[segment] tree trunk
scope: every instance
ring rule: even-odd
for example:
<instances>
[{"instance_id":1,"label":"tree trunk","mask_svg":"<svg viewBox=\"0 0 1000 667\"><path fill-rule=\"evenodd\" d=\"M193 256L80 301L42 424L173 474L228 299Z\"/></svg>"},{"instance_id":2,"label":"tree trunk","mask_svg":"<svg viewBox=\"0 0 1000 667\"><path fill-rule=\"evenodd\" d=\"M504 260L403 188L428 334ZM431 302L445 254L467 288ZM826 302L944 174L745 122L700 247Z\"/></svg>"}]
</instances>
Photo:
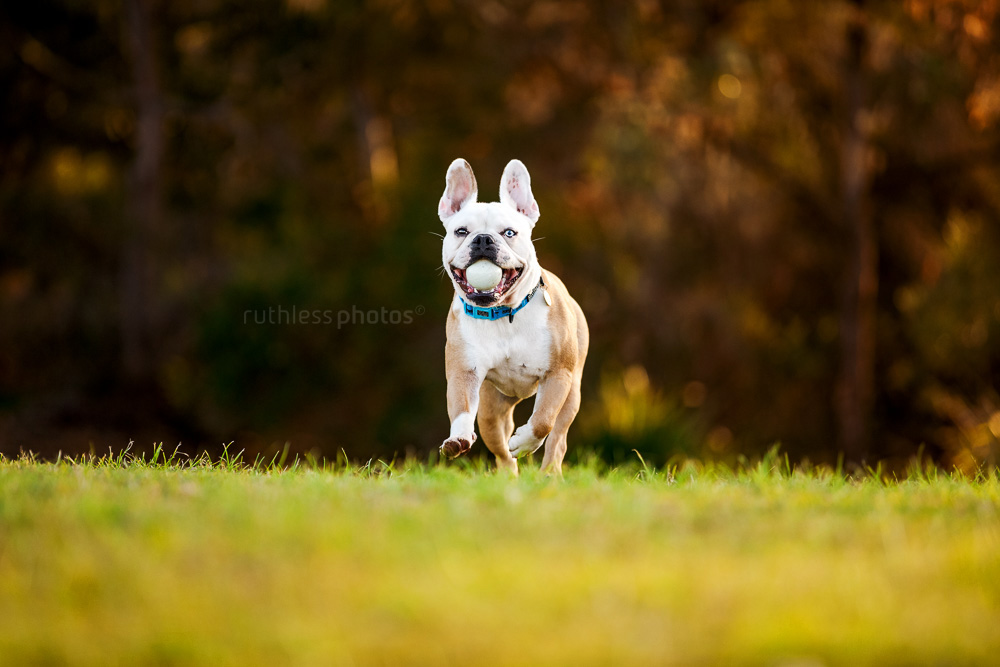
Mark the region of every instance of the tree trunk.
<instances>
[{"instance_id":1,"label":"tree trunk","mask_svg":"<svg viewBox=\"0 0 1000 667\"><path fill-rule=\"evenodd\" d=\"M152 23L150 15L150 0L124 0L124 32L127 39L134 83L136 122L135 151L127 197L126 229L122 253L119 300L123 367L127 379L140 382L151 378L153 369L150 335L151 311L156 301L151 263L153 259L152 245L163 218L161 188L164 133L162 92L156 69L155 45L152 38Z\"/></svg>"},{"instance_id":2,"label":"tree trunk","mask_svg":"<svg viewBox=\"0 0 1000 667\"><path fill-rule=\"evenodd\" d=\"M868 138L862 120L867 94L864 67L868 42L862 0L855 0L856 16L850 20L847 31L847 60L845 72L846 99L841 160L841 192L843 221L850 238L849 259L844 277L841 319L841 369L836 391L836 407L839 424L840 447L848 461L860 463L869 455L872 408L874 401L878 275L878 242L869 202L869 193L871 181Z\"/></svg>"}]
</instances>

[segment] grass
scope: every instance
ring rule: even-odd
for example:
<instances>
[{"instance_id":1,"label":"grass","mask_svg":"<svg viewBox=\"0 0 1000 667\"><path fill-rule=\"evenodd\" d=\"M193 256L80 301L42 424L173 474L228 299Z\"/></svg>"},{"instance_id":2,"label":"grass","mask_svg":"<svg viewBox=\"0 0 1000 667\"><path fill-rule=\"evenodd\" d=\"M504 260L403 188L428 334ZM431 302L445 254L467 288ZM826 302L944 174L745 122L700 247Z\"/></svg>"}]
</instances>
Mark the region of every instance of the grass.
<instances>
[{"instance_id":1,"label":"grass","mask_svg":"<svg viewBox=\"0 0 1000 667\"><path fill-rule=\"evenodd\" d=\"M0 664L134 665L529 664L994 664L1000 651L1000 477L995 473L975 480L917 469L906 480L885 482L873 474L855 481L830 471L791 471L774 457L739 470L694 465L672 471L569 469L563 482L551 481L528 468L516 482L468 466L375 465L359 468L245 466L230 458L218 463L145 462L122 457L44 465L27 459L0 461Z\"/></svg>"}]
</instances>

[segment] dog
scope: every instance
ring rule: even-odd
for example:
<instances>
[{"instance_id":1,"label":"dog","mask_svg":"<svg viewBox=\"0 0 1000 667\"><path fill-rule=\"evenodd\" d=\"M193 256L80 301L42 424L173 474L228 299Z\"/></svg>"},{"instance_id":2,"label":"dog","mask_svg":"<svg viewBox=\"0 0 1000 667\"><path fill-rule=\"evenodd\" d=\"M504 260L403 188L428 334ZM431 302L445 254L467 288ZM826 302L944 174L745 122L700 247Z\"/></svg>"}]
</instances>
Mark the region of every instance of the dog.
<instances>
[{"instance_id":1,"label":"dog","mask_svg":"<svg viewBox=\"0 0 1000 667\"><path fill-rule=\"evenodd\" d=\"M518 474L517 458L533 453L544 444L543 471L561 476L563 459L567 449L567 433L579 409L581 380L589 343L589 331L583 311L558 278L540 267L530 235L539 217L539 208L533 196L529 173L521 160L509 161L501 178L499 202L479 203L476 179L468 161L455 159L447 170L445 190L439 204L439 216L446 230L442 252L443 266L456 291L447 317L445 358L450 435L439 448L442 454L451 459L468 452L476 440L475 421L487 447L495 456L498 469ZM498 285L488 290L477 289L466 280L466 269L484 258L502 269ZM529 421L515 430L513 411L518 402L537 394Z\"/></svg>"}]
</instances>

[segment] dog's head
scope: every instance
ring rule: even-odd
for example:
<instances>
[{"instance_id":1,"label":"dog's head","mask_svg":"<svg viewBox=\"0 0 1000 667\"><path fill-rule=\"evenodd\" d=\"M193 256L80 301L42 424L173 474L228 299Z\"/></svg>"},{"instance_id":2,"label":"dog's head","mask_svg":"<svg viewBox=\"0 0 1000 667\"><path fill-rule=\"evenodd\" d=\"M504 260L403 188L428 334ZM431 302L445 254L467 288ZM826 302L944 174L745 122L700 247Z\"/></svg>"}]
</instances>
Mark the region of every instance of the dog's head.
<instances>
[{"instance_id":1,"label":"dog's head","mask_svg":"<svg viewBox=\"0 0 1000 667\"><path fill-rule=\"evenodd\" d=\"M537 261L531 238L531 232L539 216L539 209L531 191L529 172L519 160L511 160L505 168L501 181L499 203L477 203L477 181L468 162L457 158L448 168L445 190L439 204L439 215L445 227L442 255L444 267L460 296L481 307L490 307L511 302L514 295L521 296L527 275L537 281ZM488 260L503 269L500 283L488 291L477 290L466 282L465 269L482 258Z\"/></svg>"}]
</instances>

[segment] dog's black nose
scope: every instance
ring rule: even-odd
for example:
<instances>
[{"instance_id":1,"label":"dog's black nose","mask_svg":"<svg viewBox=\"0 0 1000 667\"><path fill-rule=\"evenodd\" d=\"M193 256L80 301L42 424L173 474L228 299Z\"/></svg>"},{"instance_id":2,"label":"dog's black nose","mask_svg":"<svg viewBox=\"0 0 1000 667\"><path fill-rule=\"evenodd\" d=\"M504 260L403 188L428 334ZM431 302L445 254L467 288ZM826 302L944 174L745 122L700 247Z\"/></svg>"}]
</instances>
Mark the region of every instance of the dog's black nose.
<instances>
[{"instance_id":1,"label":"dog's black nose","mask_svg":"<svg viewBox=\"0 0 1000 667\"><path fill-rule=\"evenodd\" d=\"M473 238L470 244L470 249L473 251L483 252L495 244L494 238L488 234L480 234Z\"/></svg>"}]
</instances>

